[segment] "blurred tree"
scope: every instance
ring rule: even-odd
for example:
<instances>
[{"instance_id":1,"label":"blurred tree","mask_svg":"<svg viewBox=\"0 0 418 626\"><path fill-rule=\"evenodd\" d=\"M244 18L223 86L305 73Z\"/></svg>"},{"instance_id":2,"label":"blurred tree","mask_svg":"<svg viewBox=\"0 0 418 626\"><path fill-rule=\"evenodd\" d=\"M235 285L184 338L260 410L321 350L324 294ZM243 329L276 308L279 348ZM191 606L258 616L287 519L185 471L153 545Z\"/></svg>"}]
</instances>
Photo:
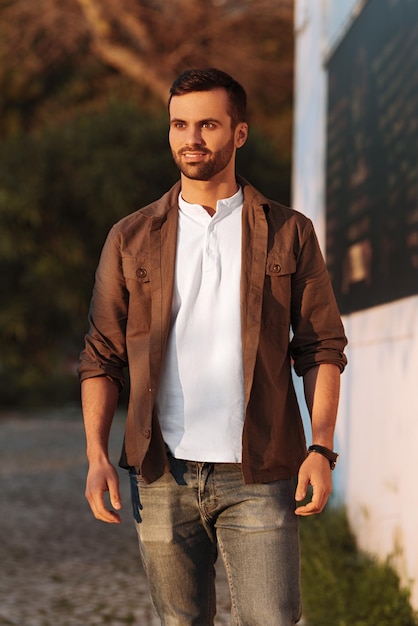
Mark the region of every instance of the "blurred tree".
<instances>
[{"instance_id":1,"label":"blurred tree","mask_svg":"<svg viewBox=\"0 0 418 626\"><path fill-rule=\"evenodd\" d=\"M122 84L116 80L125 77L143 99L144 93L165 105L169 86L177 74L191 66L218 66L237 77L247 89L254 123L276 139L282 150L288 153L290 149L293 66L293 0L209 0L205 3L189 0L38 0L8 0L0 4L0 90L2 94L3 132L19 126L19 120L31 128L51 117L51 102L55 102L54 115L68 115L68 110Z\"/></svg>"},{"instance_id":2,"label":"blurred tree","mask_svg":"<svg viewBox=\"0 0 418 626\"><path fill-rule=\"evenodd\" d=\"M164 0L118 0L76 0L85 18L92 47L103 60L137 82L145 85L165 103L169 86L177 74L190 65L203 66L212 65L222 67L245 80L246 87L251 91L266 91L266 78L269 92L274 86L279 93L270 93L270 99L283 98L279 88L287 86L292 66L287 65L287 72L283 72L283 61L285 56L288 63L292 56L289 47L293 14L292 2L281 0L259 0L255 1L215 0L200 3L193 0L172 0L169 4Z\"/></svg>"},{"instance_id":3,"label":"blurred tree","mask_svg":"<svg viewBox=\"0 0 418 626\"><path fill-rule=\"evenodd\" d=\"M239 171L267 194L287 203L289 198L292 112L293 24L292 0L169 0L0 0L0 209L0 396L2 404L63 401L68 394L78 393L74 370L86 327L87 309L99 252L108 228L119 218L161 195L177 176L167 144L167 122L166 103L169 85L178 73L191 66L218 66L236 76L249 92L251 139L239 153Z\"/></svg>"},{"instance_id":4,"label":"blurred tree","mask_svg":"<svg viewBox=\"0 0 418 626\"><path fill-rule=\"evenodd\" d=\"M74 371L86 327L87 311L95 268L107 230L119 218L158 197L178 176L167 147L167 118L152 119L140 113L137 108L114 104L99 115L82 116L57 129L48 129L35 137L17 136L3 142L0 148L0 286L0 396L3 403L63 398L63 391L71 377L75 382Z\"/></svg>"}]
</instances>

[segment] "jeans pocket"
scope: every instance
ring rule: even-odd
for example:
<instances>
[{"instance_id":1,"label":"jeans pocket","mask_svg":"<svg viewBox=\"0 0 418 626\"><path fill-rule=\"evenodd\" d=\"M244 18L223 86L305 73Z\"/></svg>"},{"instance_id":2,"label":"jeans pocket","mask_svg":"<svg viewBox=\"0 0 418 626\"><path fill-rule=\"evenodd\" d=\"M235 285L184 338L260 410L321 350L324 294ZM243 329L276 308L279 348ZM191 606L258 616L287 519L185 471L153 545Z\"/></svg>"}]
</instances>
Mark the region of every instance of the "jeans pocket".
<instances>
[{"instance_id":1,"label":"jeans pocket","mask_svg":"<svg viewBox=\"0 0 418 626\"><path fill-rule=\"evenodd\" d=\"M131 498L133 513L134 520L138 523L142 522L141 514L140 512L143 508L140 501L140 498L138 482L138 476L135 471L131 471L129 475L130 476Z\"/></svg>"}]
</instances>

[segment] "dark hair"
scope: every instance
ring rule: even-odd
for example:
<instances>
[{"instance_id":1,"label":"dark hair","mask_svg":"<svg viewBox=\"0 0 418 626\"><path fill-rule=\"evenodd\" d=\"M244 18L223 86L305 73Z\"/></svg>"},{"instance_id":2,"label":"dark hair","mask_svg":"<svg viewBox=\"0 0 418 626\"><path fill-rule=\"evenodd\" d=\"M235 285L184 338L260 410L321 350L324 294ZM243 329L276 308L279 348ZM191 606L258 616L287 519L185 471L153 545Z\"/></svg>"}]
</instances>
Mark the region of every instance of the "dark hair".
<instances>
[{"instance_id":1,"label":"dark hair","mask_svg":"<svg viewBox=\"0 0 418 626\"><path fill-rule=\"evenodd\" d=\"M198 91L208 91L219 88L225 89L228 95L230 104L228 113L231 117L232 123L232 127L235 128L237 124L246 120L246 111L247 97L244 88L228 74L215 68L210 68L206 69L191 69L184 72L174 81L170 89L170 94L168 104L169 107L173 96L179 96Z\"/></svg>"}]
</instances>

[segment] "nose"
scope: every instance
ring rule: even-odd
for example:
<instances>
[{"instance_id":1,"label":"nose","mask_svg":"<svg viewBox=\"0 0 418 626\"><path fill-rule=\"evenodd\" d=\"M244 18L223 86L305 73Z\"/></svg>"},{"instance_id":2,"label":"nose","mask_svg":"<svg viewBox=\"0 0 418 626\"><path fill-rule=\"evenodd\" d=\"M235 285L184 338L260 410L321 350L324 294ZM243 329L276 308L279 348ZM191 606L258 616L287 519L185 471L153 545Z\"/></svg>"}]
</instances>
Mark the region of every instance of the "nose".
<instances>
[{"instance_id":1,"label":"nose","mask_svg":"<svg viewBox=\"0 0 418 626\"><path fill-rule=\"evenodd\" d=\"M203 135L202 137L201 127L198 125L190 125L187 130L186 137L185 137L187 145L200 145L204 144Z\"/></svg>"}]
</instances>

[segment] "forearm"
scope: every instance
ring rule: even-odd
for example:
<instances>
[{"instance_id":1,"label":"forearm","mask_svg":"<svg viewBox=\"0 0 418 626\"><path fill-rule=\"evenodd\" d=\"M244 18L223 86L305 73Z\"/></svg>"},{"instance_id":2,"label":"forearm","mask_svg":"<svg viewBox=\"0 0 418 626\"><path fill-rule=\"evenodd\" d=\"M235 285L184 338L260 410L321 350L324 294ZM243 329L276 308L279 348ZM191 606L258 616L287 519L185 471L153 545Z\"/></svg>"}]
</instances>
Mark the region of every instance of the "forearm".
<instances>
[{"instance_id":1,"label":"forearm","mask_svg":"<svg viewBox=\"0 0 418 626\"><path fill-rule=\"evenodd\" d=\"M119 480L116 470L109 461L108 446L110 430L117 404L119 390L118 386L106 377L86 378L82 383L81 390L83 412L87 445L87 455L89 463L89 470L86 485L86 497L96 518L109 523L120 523L120 517L115 511L106 509L103 495L108 491L112 508L118 510L122 507L119 490Z\"/></svg>"},{"instance_id":2,"label":"forearm","mask_svg":"<svg viewBox=\"0 0 418 626\"><path fill-rule=\"evenodd\" d=\"M309 370L304 376L304 389L307 406L311 417L312 431L312 443L324 446L333 450L333 443L335 426L337 414L340 389L340 370L338 366L333 364L322 364Z\"/></svg>"},{"instance_id":3,"label":"forearm","mask_svg":"<svg viewBox=\"0 0 418 626\"><path fill-rule=\"evenodd\" d=\"M81 385L81 397L87 447L87 456L90 463L108 458L108 443L111 426L117 405L119 392L118 386L106 377L102 376L100 377L88 378L83 381Z\"/></svg>"},{"instance_id":4,"label":"forearm","mask_svg":"<svg viewBox=\"0 0 418 626\"><path fill-rule=\"evenodd\" d=\"M340 387L340 368L333 364L320 364L307 372L304 376L304 386L306 402L311 416L312 430L312 440L313 444L321 445L332 450ZM332 489L330 461L320 453L309 454L301 466L298 477L298 483L295 496L298 503L306 497L308 485L311 485L313 491L312 500L306 504L297 508L296 513L303 516L311 515L321 512L325 506Z\"/></svg>"}]
</instances>

